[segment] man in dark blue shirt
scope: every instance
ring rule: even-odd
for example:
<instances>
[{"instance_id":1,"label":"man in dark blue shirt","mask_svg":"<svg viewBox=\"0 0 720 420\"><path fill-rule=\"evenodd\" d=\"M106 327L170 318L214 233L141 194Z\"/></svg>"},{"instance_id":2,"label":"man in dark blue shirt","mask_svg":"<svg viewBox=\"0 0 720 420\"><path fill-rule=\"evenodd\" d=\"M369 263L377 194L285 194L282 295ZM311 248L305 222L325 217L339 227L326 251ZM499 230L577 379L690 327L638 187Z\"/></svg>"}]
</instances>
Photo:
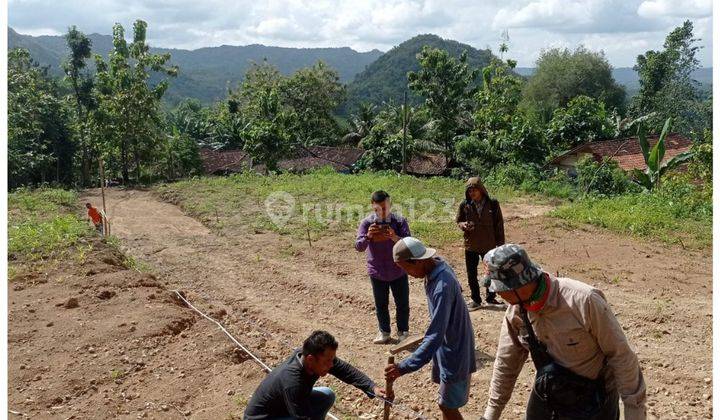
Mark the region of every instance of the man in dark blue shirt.
<instances>
[{"instance_id":1,"label":"man in dark blue shirt","mask_svg":"<svg viewBox=\"0 0 720 420\"><path fill-rule=\"evenodd\" d=\"M244 420L280 419L323 420L335 402L335 395L329 387L314 387L315 381L329 373L341 380L362 390L371 398L375 396L386 397L385 390L376 386L374 382L363 373L346 362L336 358L338 344L332 335L324 331L314 331L304 342L302 351L294 351L290 358L274 369L261 383L253 395L244 413Z\"/></svg>"},{"instance_id":2,"label":"man in dark blue shirt","mask_svg":"<svg viewBox=\"0 0 720 420\"><path fill-rule=\"evenodd\" d=\"M412 237L406 237L397 241L393 249L394 261L410 275L417 278L425 278L425 288L431 320L422 342L416 351L398 364L388 365L385 370L387 379L393 380L401 376L418 370L432 360L433 362L432 377L433 381L440 384L438 403L444 419L463 419L459 409L467 403L472 373L476 371L474 334L468 310L462 295L462 289L452 268L442 259L435 256L436 252L433 248L427 248L418 240Z\"/></svg>"}]
</instances>

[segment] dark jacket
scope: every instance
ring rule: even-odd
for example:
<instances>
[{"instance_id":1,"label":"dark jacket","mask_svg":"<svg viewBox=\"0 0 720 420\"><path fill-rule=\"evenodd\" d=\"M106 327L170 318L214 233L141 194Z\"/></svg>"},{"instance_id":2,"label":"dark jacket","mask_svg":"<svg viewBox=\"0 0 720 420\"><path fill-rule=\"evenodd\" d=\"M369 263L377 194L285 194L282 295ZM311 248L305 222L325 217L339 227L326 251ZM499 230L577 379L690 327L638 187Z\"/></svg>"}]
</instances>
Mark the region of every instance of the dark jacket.
<instances>
[{"instance_id":1,"label":"dark jacket","mask_svg":"<svg viewBox=\"0 0 720 420\"><path fill-rule=\"evenodd\" d=\"M478 177L474 177L469 179L466 185L465 199L460 204L456 218L456 223L465 222L473 222L474 228L469 231L464 231L464 245L466 250L477 252L483 254L496 247L505 244L504 223L502 213L498 201L490 197L486 189ZM478 213L477 205L470 199L468 191L471 188L479 188L483 193L483 201L481 214Z\"/></svg>"},{"instance_id":2,"label":"dark jacket","mask_svg":"<svg viewBox=\"0 0 720 420\"><path fill-rule=\"evenodd\" d=\"M309 397L315 383L319 378L306 372L301 362L299 351L295 351L290 358L270 372L256 390L246 408L244 415L244 420L251 420L270 419L280 417L292 417L298 419L309 419L311 411L309 405ZM346 362L336 358L334 364L329 373L337 378L362 390L370 397L375 385L373 381L364 374Z\"/></svg>"}]
</instances>

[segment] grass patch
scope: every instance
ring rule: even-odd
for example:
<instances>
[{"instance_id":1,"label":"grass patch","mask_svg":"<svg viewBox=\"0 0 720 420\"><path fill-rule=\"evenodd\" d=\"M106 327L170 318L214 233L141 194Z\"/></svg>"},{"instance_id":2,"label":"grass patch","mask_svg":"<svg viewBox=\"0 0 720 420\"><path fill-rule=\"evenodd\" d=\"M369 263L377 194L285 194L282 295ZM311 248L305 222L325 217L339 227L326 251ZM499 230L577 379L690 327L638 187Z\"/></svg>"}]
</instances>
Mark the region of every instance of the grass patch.
<instances>
[{"instance_id":1,"label":"grass patch","mask_svg":"<svg viewBox=\"0 0 720 420\"><path fill-rule=\"evenodd\" d=\"M423 178L387 173L339 174L333 171L321 170L304 175L286 174L263 176L253 173L238 174L227 177L198 178L160 186L159 191L166 200L182 205L184 210L213 228L251 226L258 230L269 230L306 240L308 229L313 240L328 233L355 230L360 220L371 212L369 198L372 192L379 189L386 190L392 197L394 211L407 217L413 234L428 240L431 244L438 245L461 239L461 234L454 224L455 214L465 192L464 181L444 177ZM501 203L512 201L520 196L514 188L504 187L491 190L491 194L499 199Z\"/></svg>"},{"instance_id":2,"label":"grass patch","mask_svg":"<svg viewBox=\"0 0 720 420\"><path fill-rule=\"evenodd\" d=\"M407 217L413 235L426 240L433 247L461 241L461 233L453 223L457 208L464 195L464 181L442 177L418 178L390 172L339 174L331 170L320 170L305 175L287 174L264 176L254 173L246 173L223 177L196 178L159 186L158 190L165 199L180 205L187 212L219 232L229 229L251 227L258 231L271 231L293 236L305 242L309 231L313 242L324 236L355 230L360 220L371 212L369 197L374 190L383 189L390 193L395 211ZM711 188L693 185L687 178L668 178L660 189L651 193L630 193L613 197L591 196L579 198L572 185L558 175L545 181L529 177L511 186L502 184L504 177L488 177L488 190L501 204L516 201L529 201L536 204L567 203L550 213L572 227L587 222L619 233L648 238L658 238L666 242L692 248L709 247L712 241L712 211ZM564 198L573 198L575 202L569 202ZM292 250L281 250L289 255Z\"/></svg>"},{"instance_id":3,"label":"grass patch","mask_svg":"<svg viewBox=\"0 0 720 420\"><path fill-rule=\"evenodd\" d=\"M241 408L245 408L249 402L249 398L243 395L235 395L232 400L237 406Z\"/></svg>"},{"instance_id":4,"label":"grass patch","mask_svg":"<svg viewBox=\"0 0 720 420\"><path fill-rule=\"evenodd\" d=\"M8 251L12 260L25 261L32 261L62 254L69 247L76 244L80 239L90 234L91 230L88 224L77 216L78 206L76 192L58 189L45 188L34 190L19 190L8 195Z\"/></svg>"},{"instance_id":5,"label":"grass patch","mask_svg":"<svg viewBox=\"0 0 720 420\"><path fill-rule=\"evenodd\" d=\"M691 194L674 194L667 190L652 193L636 193L613 197L589 197L555 209L550 215L571 221L587 223L609 229L616 232L642 237L659 239L665 242L691 248L702 248L712 246L712 203L710 199L700 198Z\"/></svg>"},{"instance_id":6,"label":"grass patch","mask_svg":"<svg viewBox=\"0 0 720 420\"><path fill-rule=\"evenodd\" d=\"M126 372L124 370L114 369L110 371L110 377L114 380L120 379L124 377L126 374Z\"/></svg>"}]
</instances>

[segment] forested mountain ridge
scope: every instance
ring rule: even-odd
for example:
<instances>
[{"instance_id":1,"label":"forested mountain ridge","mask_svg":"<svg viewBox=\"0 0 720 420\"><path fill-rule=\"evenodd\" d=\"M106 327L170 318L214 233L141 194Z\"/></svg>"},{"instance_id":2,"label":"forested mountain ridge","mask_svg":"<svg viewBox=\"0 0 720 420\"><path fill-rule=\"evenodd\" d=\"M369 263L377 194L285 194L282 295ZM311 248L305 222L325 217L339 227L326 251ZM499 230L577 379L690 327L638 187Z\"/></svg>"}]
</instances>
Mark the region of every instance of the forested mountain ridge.
<instances>
[{"instance_id":1,"label":"forested mountain ridge","mask_svg":"<svg viewBox=\"0 0 720 420\"><path fill-rule=\"evenodd\" d=\"M179 66L180 72L177 79L172 81L166 96L167 101L173 103L187 97L196 98L207 104L223 98L228 87L235 87L241 81L252 62L261 62L265 60L274 65L284 74L290 74L301 68L308 67L321 60L338 72L341 82L348 83L367 66L383 54L381 51L358 52L348 47L336 48L295 48L275 47L255 44L244 46L234 46L226 45L189 50L151 47L151 53L171 53L171 63ZM50 66L50 74L62 75L60 64L68 54L66 42L63 36L30 36L17 33L12 28L8 28L8 49L19 47L28 49L33 59L43 66ZM93 52L106 56L112 48L112 36L94 33L87 36L92 42Z\"/></svg>"},{"instance_id":2,"label":"forested mountain ridge","mask_svg":"<svg viewBox=\"0 0 720 420\"><path fill-rule=\"evenodd\" d=\"M346 113L354 111L361 102L377 104L390 100L397 102L401 102L407 86L407 72L412 71L419 71L420 65L416 57L425 45L445 50L453 56L458 58L463 51L467 51L468 57L468 62L472 67L481 68L489 64L492 53L488 50L479 50L469 45L452 40L443 39L436 35L430 34L422 34L414 37L400 44L381 56L356 77L348 86L348 100L343 110ZM419 99L408 91L409 100L414 103L418 103Z\"/></svg>"}]
</instances>

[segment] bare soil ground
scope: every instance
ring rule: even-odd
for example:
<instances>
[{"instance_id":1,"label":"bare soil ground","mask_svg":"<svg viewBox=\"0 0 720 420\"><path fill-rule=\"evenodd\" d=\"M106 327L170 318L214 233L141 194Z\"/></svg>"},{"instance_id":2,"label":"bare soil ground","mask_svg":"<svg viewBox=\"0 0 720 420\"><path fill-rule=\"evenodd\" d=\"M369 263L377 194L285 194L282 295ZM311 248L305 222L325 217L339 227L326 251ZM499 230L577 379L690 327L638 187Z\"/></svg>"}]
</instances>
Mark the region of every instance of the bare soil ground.
<instances>
[{"instance_id":1,"label":"bare soil ground","mask_svg":"<svg viewBox=\"0 0 720 420\"><path fill-rule=\"evenodd\" d=\"M102 256L106 248L83 264L69 261L33 278L17 279L10 288L9 385L9 408L37 418L186 417L209 419L240 417L249 397L265 374L256 363L237 351L214 325L177 304L169 290L180 288L194 305L222 322L234 336L271 366L280 362L314 329L323 328L333 333L341 344L338 354L381 382L387 347L370 344L376 330L372 295L363 254L353 251L353 232L324 238L312 243L251 228L210 229L149 192L111 190L108 199L113 234L121 238L124 251L143 263L152 275L129 270ZM592 227L574 227L542 215L546 209L517 204L505 206L507 240L525 245L532 257L548 270L601 287L618 316L638 354L648 386L649 413L653 419L712 418L711 250L690 251L620 236ZM463 411L467 418L478 418L484 409L502 312L482 310L471 313L475 330L479 371L474 375L470 401ZM397 401L404 407L394 410L396 418L413 418L412 409L427 418L437 418L437 386L430 382L428 367L395 382ZM381 416L382 406L355 389L330 377L320 381L334 388L339 397L333 412L337 417L374 418ZM503 417L510 419L522 419L533 373L528 362ZM411 332L422 333L428 320L421 278L411 280ZM439 249L465 283L462 248L460 244ZM56 306L71 297L77 297L79 308ZM99 203L98 192L89 192L84 199Z\"/></svg>"}]
</instances>

